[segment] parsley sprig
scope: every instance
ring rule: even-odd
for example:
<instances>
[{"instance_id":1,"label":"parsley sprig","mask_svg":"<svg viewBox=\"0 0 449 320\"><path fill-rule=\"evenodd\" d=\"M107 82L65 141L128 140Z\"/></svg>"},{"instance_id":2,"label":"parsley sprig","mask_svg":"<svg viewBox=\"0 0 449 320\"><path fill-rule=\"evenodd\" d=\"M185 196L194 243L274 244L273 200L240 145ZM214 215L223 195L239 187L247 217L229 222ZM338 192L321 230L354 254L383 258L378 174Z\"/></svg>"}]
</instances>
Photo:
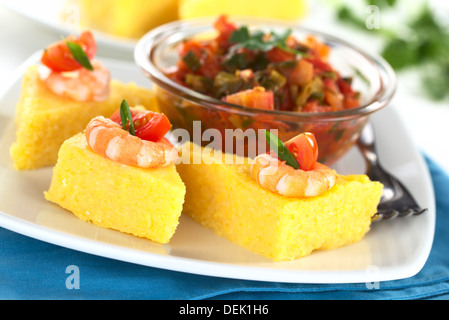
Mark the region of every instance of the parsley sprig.
<instances>
[{"instance_id":1,"label":"parsley sprig","mask_svg":"<svg viewBox=\"0 0 449 320\"><path fill-rule=\"evenodd\" d=\"M128 104L126 100L123 100L120 107L120 115L123 129L128 131L130 134L135 136L135 130L133 121L130 109Z\"/></svg>"},{"instance_id":2,"label":"parsley sprig","mask_svg":"<svg viewBox=\"0 0 449 320\"><path fill-rule=\"evenodd\" d=\"M85 68L91 71L95 70L94 69L87 55L80 45L74 42L69 41L65 41L69 49L75 60L79 63Z\"/></svg>"},{"instance_id":3,"label":"parsley sprig","mask_svg":"<svg viewBox=\"0 0 449 320\"><path fill-rule=\"evenodd\" d=\"M292 32L292 30L288 29L283 32L279 34L271 31L268 36L261 30L255 30L252 34L247 26L242 26L233 32L229 39L229 43L234 44L234 48L246 48L252 50L259 50L265 52L277 47L286 51L290 52L294 54L304 54L304 52L292 49L287 46L286 41Z\"/></svg>"},{"instance_id":4,"label":"parsley sprig","mask_svg":"<svg viewBox=\"0 0 449 320\"><path fill-rule=\"evenodd\" d=\"M295 158L283 143L278 137L267 130L265 130L265 134L266 140L272 150L276 153L278 157L281 161L285 161L287 165L291 166L295 169L299 169L300 165L299 164Z\"/></svg>"}]
</instances>

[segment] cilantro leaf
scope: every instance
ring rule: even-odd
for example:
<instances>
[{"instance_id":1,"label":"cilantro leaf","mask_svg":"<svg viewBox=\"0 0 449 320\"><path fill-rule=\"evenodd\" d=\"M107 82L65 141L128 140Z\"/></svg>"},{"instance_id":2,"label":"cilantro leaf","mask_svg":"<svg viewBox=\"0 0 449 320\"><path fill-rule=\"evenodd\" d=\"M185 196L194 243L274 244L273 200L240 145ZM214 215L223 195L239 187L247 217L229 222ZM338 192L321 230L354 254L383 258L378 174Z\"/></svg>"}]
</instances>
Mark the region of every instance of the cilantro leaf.
<instances>
[{"instance_id":1,"label":"cilantro leaf","mask_svg":"<svg viewBox=\"0 0 449 320\"><path fill-rule=\"evenodd\" d=\"M74 42L66 41L66 43L69 49L75 60L79 63L85 68L91 71L95 70L94 69L90 62L89 58L80 45Z\"/></svg>"},{"instance_id":2,"label":"cilantro leaf","mask_svg":"<svg viewBox=\"0 0 449 320\"><path fill-rule=\"evenodd\" d=\"M296 54L304 54L303 52L292 49L287 46L286 41L290 35L292 31L291 29L288 29L283 32L279 34L272 31L266 36L264 32L260 30L257 30L251 33L250 32L247 26L242 26L231 34L229 41L232 44L234 44L234 48L246 48L252 50L259 50L265 52L277 47L286 51Z\"/></svg>"},{"instance_id":3,"label":"cilantro leaf","mask_svg":"<svg viewBox=\"0 0 449 320\"><path fill-rule=\"evenodd\" d=\"M126 100L123 100L120 107L120 115L123 129L128 131L130 134L135 136L135 130L133 121L129 106ZM128 124L129 122L129 126L128 128Z\"/></svg>"},{"instance_id":4,"label":"cilantro leaf","mask_svg":"<svg viewBox=\"0 0 449 320\"><path fill-rule=\"evenodd\" d=\"M265 130L266 140L270 147L277 155L281 161L285 161L287 165L291 166L295 169L299 169L300 168L299 164L290 151L289 151L278 137L267 130Z\"/></svg>"},{"instance_id":5,"label":"cilantro leaf","mask_svg":"<svg viewBox=\"0 0 449 320\"><path fill-rule=\"evenodd\" d=\"M230 37L229 40L230 43L243 43L249 40L250 39L250 35L249 30L247 26L243 26L233 32Z\"/></svg>"}]
</instances>

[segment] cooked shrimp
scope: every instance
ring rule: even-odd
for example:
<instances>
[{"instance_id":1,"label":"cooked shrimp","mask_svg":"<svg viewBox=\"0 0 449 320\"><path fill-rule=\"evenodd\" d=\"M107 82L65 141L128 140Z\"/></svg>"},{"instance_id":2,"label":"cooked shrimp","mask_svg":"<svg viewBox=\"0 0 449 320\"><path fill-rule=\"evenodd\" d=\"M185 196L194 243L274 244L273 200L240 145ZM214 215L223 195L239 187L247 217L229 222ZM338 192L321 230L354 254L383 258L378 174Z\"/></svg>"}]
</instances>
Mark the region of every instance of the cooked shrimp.
<instances>
[{"instance_id":1,"label":"cooked shrimp","mask_svg":"<svg viewBox=\"0 0 449 320\"><path fill-rule=\"evenodd\" d=\"M295 169L281 161L272 153L258 155L254 160L251 167L251 173L253 177L260 185L269 190L284 196L293 197L311 197L319 195L330 189L334 185L336 178L336 172L324 165L316 162L311 170L307 170Z\"/></svg>"},{"instance_id":2,"label":"cooked shrimp","mask_svg":"<svg viewBox=\"0 0 449 320\"><path fill-rule=\"evenodd\" d=\"M58 95L77 101L104 101L108 97L110 89L110 72L100 61L92 60L91 63L94 69L91 71L84 68L69 72L56 72L48 68L40 74L40 78L51 91ZM42 68L47 68L43 66Z\"/></svg>"},{"instance_id":3,"label":"cooked shrimp","mask_svg":"<svg viewBox=\"0 0 449 320\"><path fill-rule=\"evenodd\" d=\"M93 151L112 160L128 165L145 168L154 168L165 167L176 161L178 157L178 153L176 149L167 139L163 138L157 142L148 141L132 135L115 122L102 116L99 116L92 119L87 126L85 132L87 142Z\"/></svg>"}]
</instances>

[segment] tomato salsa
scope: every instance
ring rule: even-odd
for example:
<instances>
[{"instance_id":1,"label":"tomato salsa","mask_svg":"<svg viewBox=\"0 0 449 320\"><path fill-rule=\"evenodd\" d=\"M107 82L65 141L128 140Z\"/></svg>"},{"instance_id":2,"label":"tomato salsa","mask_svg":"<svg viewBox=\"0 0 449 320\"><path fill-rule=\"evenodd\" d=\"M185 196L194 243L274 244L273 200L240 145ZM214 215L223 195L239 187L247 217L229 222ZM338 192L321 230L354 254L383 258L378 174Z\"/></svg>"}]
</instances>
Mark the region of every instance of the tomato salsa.
<instances>
[{"instance_id":1,"label":"tomato salsa","mask_svg":"<svg viewBox=\"0 0 449 320\"><path fill-rule=\"evenodd\" d=\"M329 63L330 48L312 35L300 40L293 36L290 29L280 33L271 32L267 33L259 30L250 31L247 26L238 26L228 20L224 14L213 23L218 35L210 40L186 39L178 47L179 59L174 70L166 75L172 80L196 91L217 99L251 108L297 112L322 112L335 111L358 107L360 103L360 93L351 88L351 78L342 77Z\"/></svg>"},{"instance_id":2,"label":"tomato salsa","mask_svg":"<svg viewBox=\"0 0 449 320\"><path fill-rule=\"evenodd\" d=\"M191 138L195 136L195 124L201 123L199 131L206 132L209 128L220 131L222 139L217 138L217 144L221 143L224 151L249 156L254 155L254 147L260 144L260 132L277 130L277 136L284 143L305 132L311 132L315 137L319 150L319 154L296 148L294 143L289 149L293 154L320 162L329 165L341 158L354 144L368 119L368 115L358 114L341 117L335 116L315 117L315 114L329 111L352 110L361 105L360 93L353 89L351 78L342 76L330 63L331 48L314 36L295 37L290 29L277 26L276 29L251 27L233 23L224 15L217 18L213 24L214 33L200 34L189 38L181 39L164 49L170 63L168 69L160 68L169 79L182 86L216 99L217 108L186 97L171 89L170 85L165 86L155 85L155 91L161 111L166 114L175 129L180 128L187 130ZM244 109L228 108L220 101L242 106ZM205 146L210 144L212 139L207 135L200 143ZM288 115L260 111L282 111ZM225 136L230 130L235 135L230 138ZM177 58L171 66L173 53ZM305 167L311 164L305 161Z\"/></svg>"}]
</instances>

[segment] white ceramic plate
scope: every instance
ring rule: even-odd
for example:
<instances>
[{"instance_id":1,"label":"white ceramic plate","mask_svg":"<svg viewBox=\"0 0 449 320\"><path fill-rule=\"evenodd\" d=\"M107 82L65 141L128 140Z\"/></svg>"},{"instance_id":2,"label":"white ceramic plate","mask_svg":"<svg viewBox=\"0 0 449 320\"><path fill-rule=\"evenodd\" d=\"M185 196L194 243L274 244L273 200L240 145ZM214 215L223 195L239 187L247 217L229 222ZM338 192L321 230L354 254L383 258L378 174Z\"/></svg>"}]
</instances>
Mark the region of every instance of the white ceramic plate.
<instances>
[{"instance_id":1,"label":"white ceramic plate","mask_svg":"<svg viewBox=\"0 0 449 320\"><path fill-rule=\"evenodd\" d=\"M75 1L67 0L42 0L38 1L34 0L0 0L1 4L18 14L53 30L62 36L66 36L83 29L80 22L80 11ZM95 29L91 29L99 46L104 46L116 50L123 50L132 52L137 41L136 39L117 37Z\"/></svg>"},{"instance_id":2,"label":"white ceramic plate","mask_svg":"<svg viewBox=\"0 0 449 320\"><path fill-rule=\"evenodd\" d=\"M358 243L330 251L317 251L307 257L288 262L274 262L235 245L197 224L185 215L181 216L179 228L169 244L163 245L112 230L101 228L77 219L74 215L45 200L42 194L50 185L52 168L20 172L14 170L9 154L9 148L16 136L13 117L20 90L21 75L27 66L38 61L40 54L36 53L24 64L0 97L0 226L24 235L58 245L92 254L152 267L204 275L253 280L299 283L347 283L380 281L406 278L414 275L422 268L429 254L434 236L435 208L431 179L424 161L392 107L388 107L376 114L372 120L376 129L381 161L407 185L423 207L430 209L425 215L375 223L364 239ZM110 69L113 77L125 82L132 80L141 85L150 85L134 64L99 58L103 60ZM342 173L363 173L365 164L357 150L353 150L335 166Z\"/></svg>"}]
</instances>

